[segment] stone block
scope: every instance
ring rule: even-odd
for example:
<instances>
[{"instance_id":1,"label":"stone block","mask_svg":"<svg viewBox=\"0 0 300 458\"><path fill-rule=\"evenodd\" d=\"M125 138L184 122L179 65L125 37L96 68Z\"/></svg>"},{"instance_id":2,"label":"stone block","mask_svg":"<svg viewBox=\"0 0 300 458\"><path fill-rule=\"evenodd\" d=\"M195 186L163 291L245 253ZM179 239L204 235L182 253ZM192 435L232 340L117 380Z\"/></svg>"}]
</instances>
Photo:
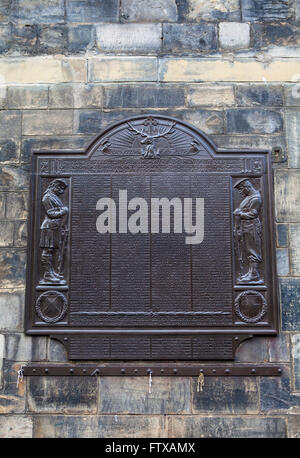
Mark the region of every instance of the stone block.
<instances>
[{"instance_id":1,"label":"stone block","mask_svg":"<svg viewBox=\"0 0 300 458\"><path fill-rule=\"evenodd\" d=\"M0 166L0 190L10 190L12 189L17 190L21 190L28 189L29 185L29 171L25 168L27 167L10 165Z\"/></svg>"},{"instance_id":2,"label":"stone block","mask_svg":"<svg viewBox=\"0 0 300 458\"><path fill-rule=\"evenodd\" d=\"M263 23L255 23L251 25L252 33L251 31L252 39L252 47L258 50L259 49L275 47L294 47L299 48L300 42L300 35L299 26L287 23L277 22L273 24L269 24L265 22ZM288 49L286 49L282 52L287 55Z\"/></svg>"},{"instance_id":3,"label":"stone block","mask_svg":"<svg viewBox=\"0 0 300 458\"><path fill-rule=\"evenodd\" d=\"M0 334L0 391L3 387L3 365L5 356L5 336L2 334Z\"/></svg>"},{"instance_id":4,"label":"stone block","mask_svg":"<svg viewBox=\"0 0 300 458\"><path fill-rule=\"evenodd\" d=\"M164 416L158 415L113 415L93 416L89 415L85 416L79 415L74 416L54 415L49 416L45 415L40 415L35 417L35 438L127 438L154 438L167 437L165 432L164 423Z\"/></svg>"},{"instance_id":5,"label":"stone block","mask_svg":"<svg viewBox=\"0 0 300 458\"><path fill-rule=\"evenodd\" d=\"M37 55L39 51L39 42L40 26L36 24L30 24L26 25L13 23L15 24L11 24L10 39L10 43L9 54L18 55L22 55L26 56Z\"/></svg>"},{"instance_id":6,"label":"stone block","mask_svg":"<svg viewBox=\"0 0 300 458\"><path fill-rule=\"evenodd\" d=\"M149 393L149 382L148 377L100 377L100 396L99 413L105 413L116 414L121 413L146 414L190 413L190 382L189 378L165 377L153 377L151 393Z\"/></svg>"},{"instance_id":7,"label":"stone block","mask_svg":"<svg viewBox=\"0 0 300 458\"><path fill-rule=\"evenodd\" d=\"M41 2L40 0L15 0L12 4L11 18L16 21L20 23L29 24L51 23L64 22L64 0L53 0L45 2Z\"/></svg>"},{"instance_id":8,"label":"stone block","mask_svg":"<svg viewBox=\"0 0 300 458\"><path fill-rule=\"evenodd\" d=\"M300 392L300 334L296 334L292 336L291 335L292 349L293 363L294 383L294 387L295 391Z\"/></svg>"},{"instance_id":9,"label":"stone block","mask_svg":"<svg viewBox=\"0 0 300 458\"><path fill-rule=\"evenodd\" d=\"M165 57L160 59L160 65L159 80L166 82L217 82L221 81L226 82L261 82L263 78L270 83L273 82L284 81L289 82L294 81L295 75L300 74L300 64L299 60L290 58L286 59L275 58L266 63L251 59L237 60L233 61L221 59L190 58L181 58Z\"/></svg>"},{"instance_id":10,"label":"stone block","mask_svg":"<svg viewBox=\"0 0 300 458\"><path fill-rule=\"evenodd\" d=\"M288 19L291 15L291 12L289 8L289 0L265 0L262 2L259 0L241 0L242 14L243 21L280 21Z\"/></svg>"},{"instance_id":11,"label":"stone block","mask_svg":"<svg viewBox=\"0 0 300 458\"><path fill-rule=\"evenodd\" d=\"M300 0L296 0L295 5L295 16L296 20L300 19Z\"/></svg>"},{"instance_id":12,"label":"stone block","mask_svg":"<svg viewBox=\"0 0 300 458\"><path fill-rule=\"evenodd\" d=\"M224 127L223 112L215 110L199 110L195 111L187 110L182 112L179 117L185 121L196 127L201 130L207 134L220 134L224 132Z\"/></svg>"},{"instance_id":13,"label":"stone block","mask_svg":"<svg viewBox=\"0 0 300 458\"><path fill-rule=\"evenodd\" d=\"M252 413L258 413L259 409L259 393L258 384L255 378L245 377L233 377L229 378L219 377L205 377L203 391L197 392L197 378L193 378L192 389L192 407L193 413L202 414L212 411L225 414Z\"/></svg>"},{"instance_id":14,"label":"stone block","mask_svg":"<svg viewBox=\"0 0 300 458\"><path fill-rule=\"evenodd\" d=\"M279 377L260 377L260 389L261 397L260 395L261 411L264 412L275 412L295 414L300 412L300 397L291 393L292 389L288 366L284 369L284 373Z\"/></svg>"},{"instance_id":15,"label":"stone block","mask_svg":"<svg viewBox=\"0 0 300 458\"><path fill-rule=\"evenodd\" d=\"M49 106L52 108L102 108L103 104L103 87L98 84L57 84L49 87Z\"/></svg>"},{"instance_id":16,"label":"stone block","mask_svg":"<svg viewBox=\"0 0 300 458\"><path fill-rule=\"evenodd\" d=\"M102 111L98 110L88 110L90 111L82 110L77 111L79 112L75 112L75 120L74 124L76 133L85 134L99 133L103 125L103 119L105 115Z\"/></svg>"},{"instance_id":17,"label":"stone block","mask_svg":"<svg viewBox=\"0 0 300 458\"><path fill-rule=\"evenodd\" d=\"M24 303L24 292L20 291L10 292L0 292L0 314L1 318L0 327L1 331L23 331L23 321L24 309L23 311Z\"/></svg>"},{"instance_id":18,"label":"stone block","mask_svg":"<svg viewBox=\"0 0 300 458\"><path fill-rule=\"evenodd\" d=\"M8 247L13 246L14 222L4 221L0 221L0 247Z\"/></svg>"},{"instance_id":19,"label":"stone block","mask_svg":"<svg viewBox=\"0 0 300 458\"><path fill-rule=\"evenodd\" d=\"M176 0L122 0L120 13L121 19L127 22L176 22L177 18L177 9Z\"/></svg>"},{"instance_id":20,"label":"stone block","mask_svg":"<svg viewBox=\"0 0 300 458\"><path fill-rule=\"evenodd\" d=\"M285 331L300 331L300 310L299 306L300 294L300 278L291 278L285 279L281 278L280 281L280 291L282 314L282 329Z\"/></svg>"},{"instance_id":21,"label":"stone block","mask_svg":"<svg viewBox=\"0 0 300 458\"><path fill-rule=\"evenodd\" d=\"M197 53L201 54L216 51L218 46L217 39L217 32L215 24L202 22L201 24L163 24L163 51L173 53L179 52L180 53Z\"/></svg>"},{"instance_id":22,"label":"stone block","mask_svg":"<svg viewBox=\"0 0 300 458\"><path fill-rule=\"evenodd\" d=\"M27 245L27 221L16 221L14 224L15 228L14 229L14 246L17 247L26 247Z\"/></svg>"},{"instance_id":23,"label":"stone block","mask_svg":"<svg viewBox=\"0 0 300 458\"><path fill-rule=\"evenodd\" d=\"M207 416L193 415L179 416L175 415L167 417L168 423L168 437L173 438L285 438L287 435L287 430L285 420L279 417L236 416Z\"/></svg>"},{"instance_id":24,"label":"stone block","mask_svg":"<svg viewBox=\"0 0 300 458\"><path fill-rule=\"evenodd\" d=\"M300 276L300 224L290 224L290 255L291 271L291 275L294 276Z\"/></svg>"},{"instance_id":25,"label":"stone block","mask_svg":"<svg viewBox=\"0 0 300 458\"><path fill-rule=\"evenodd\" d=\"M296 81L293 83L289 83L284 85L284 89L285 103L286 107L300 107L300 75L297 75L294 81ZM289 113L288 109L286 113ZM297 113L297 110L293 111Z\"/></svg>"},{"instance_id":26,"label":"stone block","mask_svg":"<svg viewBox=\"0 0 300 458\"><path fill-rule=\"evenodd\" d=\"M4 439L11 438L19 439L24 438L33 438L33 421L31 417L27 416L16 415L6 416L2 415L4 416L0 416L0 438Z\"/></svg>"},{"instance_id":27,"label":"stone block","mask_svg":"<svg viewBox=\"0 0 300 458\"><path fill-rule=\"evenodd\" d=\"M280 86L262 85L252 85L236 85L236 98L238 106L279 106L283 106L283 98L282 89Z\"/></svg>"},{"instance_id":28,"label":"stone block","mask_svg":"<svg viewBox=\"0 0 300 458\"><path fill-rule=\"evenodd\" d=\"M6 211L6 217L9 219L26 219L28 215L28 197L26 193L22 192L11 192L7 194Z\"/></svg>"},{"instance_id":29,"label":"stone block","mask_svg":"<svg viewBox=\"0 0 300 458\"><path fill-rule=\"evenodd\" d=\"M300 170L278 170L275 171L274 183L275 195L275 206L276 220L279 222L300 222Z\"/></svg>"},{"instance_id":30,"label":"stone block","mask_svg":"<svg viewBox=\"0 0 300 458\"><path fill-rule=\"evenodd\" d=\"M28 411L37 413L70 414L77 414L84 413L89 414L96 413L97 407L97 390L98 382L97 378L87 377L59 377L53 376L51 377L31 377L28 382L28 394L27 398L28 406Z\"/></svg>"},{"instance_id":31,"label":"stone block","mask_svg":"<svg viewBox=\"0 0 300 458\"><path fill-rule=\"evenodd\" d=\"M78 25L68 25L68 52L73 53L85 52L93 48L95 43L95 30L93 25L85 24Z\"/></svg>"},{"instance_id":32,"label":"stone block","mask_svg":"<svg viewBox=\"0 0 300 458\"><path fill-rule=\"evenodd\" d=\"M10 334L6 336L6 358L12 361L41 361L46 360L47 356L47 337L34 337L26 336L23 334Z\"/></svg>"},{"instance_id":33,"label":"stone block","mask_svg":"<svg viewBox=\"0 0 300 458\"><path fill-rule=\"evenodd\" d=\"M18 363L10 361L7 358L4 362L4 366L3 379L4 382L2 390L0 390L0 420L3 414L24 413L25 411L26 388L24 379L17 387L17 380L18 372L24 363ZM7 418L11 418L9 417L5 416Z\"/></svg>"},{"instance_id":34,"label":"stone block","mask_svg":"<svg viewBox=\"0 0 300 458\"><path fill-rule=\"evenodd\" d=\"M235 358L237 362L243 362L256 363L268 361L268 347L266 343L266 338L264 337L254 336L256 337L252 339L246 340L239 345L237 349Z\"/></svg>"},{"instance_id":35,"label":"stone block","mask_svg":"<svg viewBox=\"0 0 300 458\"><path fill-rule=\"evenodd\" d=\"M0 6L0 22L4 23L8 21L9 20L10 10L10 0L2 0Z\"/></svg>"},{"instance_id":36,"label":"stone block","mask_svg":"<svg viewBox=\"0 0 300 458\"><path fill-rule=\"evenodd\" d=\"M11 41L11 26L9 25L0 25L0 54L4 54L8 52L10 47ZM0 7L1 9L1 5Z\"/></svg>"},{"instance_id":37,"label":"stone block","mask_svg":"<svg viewBox=\"0 0 300 458\"><path fill-rule=\"evenodd\" d=\"M73 129L73 112L70 110L53 110L49 111L43 110L29 110L23 113L23 135L48 135L71 134Z\"/></svg>"},{"instance_id":38,"label":"stone block","mask_svg":"<svg viewBox=\"0 0 300 458\"><path fill-rule=\"evenodd\" d=\"M179 21L197 22L205 20L205 21L212 20L226 20L231 21L240 20L241 15L240 10L240 4L238 0L177 0L176 2L178 9L178 17Z\"/></svg>"},{"instance_id":39,"label":"stone block","mask_svg":"<svg viewBox=\"0 0 300 458\"><path fill-rule=\"evenodd\" d=\"M221 48L230 50L248 48L250 44L250 28L249 24L245 23L233 22L223 22L219 24L219 40Z\"/></svg>"},{"instance_id":40,"label":"stone block","mask_svg":"<svg viewBox=\"0 0 300 458\"><path fill-rule=\"evenodd\" d=\"M26 252L19 250L6 249L8 250L0 250L0 263L1 267L0 272L0 280L2 288L13 288L17 287L24 286L25 280L26 256Z\"/></svg>"},{"instance_id":41,"label":"stone block","mask_svg":"<svg viewBox=\"0 0 300 458\"><path fill-rule=\"evenodd\" d=\"M12 86L8 87L7 96L8 103L8 107L13 109L16 108L28 109L29 108L47 108L48 104L48 86Z\"/></svg>"},{"instance_id":42,"label":"stone block","mask_svg":"<svg viewBox=\"0 0 300 458\"><path fill-rule=\"evenodd\" d=\"M80 23L89 22L93 23L98 22L117 22L119 18L119 0L69 0L66 4L66 20L69 22L78 22Z\"/></svg>"},{"instance_id":43,"label":"stone block","mask_svg":"<svg viewBox=\"0 0 300 458\"><path fill-rule=\"evenodd\" d=\"M132 115L132 110L116 111L105 112L98 110L79 110L75 115L75 132L80 133L96 133L110 125ZM179 110L168 109L170 110L160 110L160 114L177 118L185 121L209 134L218 133L223 133L223 112L215 110ZM143 110L139 110L139 113L148 113L150 109L145 109Z\"/></svg>"},{"instance_id":44,"label":"stone block","mask_svg":"<svg viewBox=\"0 0 300 458\"><path fill-rule=\"evenodd\" d=\"M49 339L48 346L48 357L49 361L57 361L64 362L68 361L67 352L65 346L59 341L55 339Z\"/></svg>"},{"instance_id":45,"label":"stone block","mask_svg":"<svg viewBox=\"0 0 300 458\"><path fill-rule=\"evenodd\" d=\"M105 57L89 58L89 81L94 82L112 82L135 81L133 82L142 81L157 81L157 59L154 57L110 57ZM0 69L1 71L1 64Z\"/></svg>"},{"instance_id":46,"label":"stone block","mask_svg":"<svg viewBox=\"0 0 300 458\"><path fill-rule=\"evenodd\" d=\"M293 415L288 417L288 438L300 438L300 416L298 415Z\"/></svg>"},{"instance_id":47,"label":"stone block","mask_svg":"<svg viewBox=\"0 0 300 458\"><path fill-rule=\"evenodd\" d=\"M267 339L268 343L269 357L270 362L278 363L281 362L289 362L290 360L290 354L289 335L280 333L279 335L275 337L271 337Z\"/></svg>"},{"instance_id":48,"label":"stone block","mask_svg":"<svg viewBox=\"0 0 300 458\"><path fill-rule=\"evenodd\" d=\"M289 167L294 168L300 168L300 135L298 127L300 120L300 111L295 109L286 110L286 133L288 152L288 159Z\"/></svg>"},{"instance_id":49,"label":"stone block","mask_svg":"<svg viewBox=\"0 0 300 458\"><path fill-rule=\"evenodd\" d=\"M0 66L0 74L2 74L6 84L43 84L50 83L73 82L86 82L86 75L87 71L86 66L86 59L73 57L72 58L45 56L38 57L16 58L1 59Z\"/></svg>"},{"instance_id":50,"label":"stone block","mask_svg":"<svg viewBox=\"0 0 300 458\"><path fill-rule=\"evenodd\" d=\"M261 135L214 135L211 137L216 144L220 147L229 148L243 148L247 147L253 149L268 149L272 150L273 146L274 147L280 146L283 150L285 147L285 139L283 136L275 135L259 136Z\"/></svg>"},{"instance_id":51,"label":"stone block","mask_svg":"<svg viewBox=\"0 0 300 458\"><path fill-rule=\"evenodd\" d=\"M277 224L276 226L277 230L276 235L277 233L277 246L280 247L287 247L289 242L288 232L288 228L289 228L288 224Z\"/></svg>"},{"instance_id":52,"label":"stone block","mask_svg":"<svg viewBox=\"0 0 300 458\"><path fill-rule=\"evenodd\" d=\"M0 109L4 109L7 108L7 87L4 80L2 81L0 76Z\"/></svg>"},{"instance_id":53,"label":"stone block","mask_svg":"<svg viewBox=\"0 0 300 458\"><path fill-rule=\"evenodd\" d=\"M0 111L0 123L1 127L0 134L0 139L5 139L5 140L13 138L13 139L18 138L21 136L21 113L18 111Z\"/></svg>"},{"instance_id":54,"label":"stone block","mask_svg":"<svg viewBox=\"0 0 300 458\"><path fill-rule=\"evenodd\" d=\"M6 193L2 193L1 191L0 196L0 217L3 218L5 217L6 205Z\"/></svg>"},{"instance_id":55,"label":"stone block","mask_svg":"<svg viewBox=\"0 0 300 458\"><path fill-rule=\"evenodd\" d=\"M102 52L118 52L141 53L139 52L155 53L160 50L161 46L162 29L160 24L96 24L96 42L98 49Z\"/></svg>"},{"instance_id":56,"label":"stone block","mask_svg":"<svg viewBox=\"0 0 300 458\"><path fill-rule=\"evenodd\" d=\"M277 248L276 250L277 270L277 274L280 276L288 276L290 271L289 264L289 253L287 248Z\"/></svg>"},{"instance_id":57,"label":"stone block","mask_svg":"<svg viewBox=\"0 0 300 458\"><path fill-rule=\"evenodd\" d=\"M277 111L266 110L258 108L252 108L246 109L228 109L226 113L226 129L228 133L246 133L269 134L280 133L283 129L283 121L281 113Z\"/></svg>"},{"instance_id":58,"label":"stone block","mask_svg":"<svg viewBox=\"0 0 300 458\"><path fill-rule=\"evenodd\" d=\"M189 87L189 91L187 97L187 101L188 105L192 107L197 106L215 106L217 107L234 105L235 101L233 86L210 85L200 84L198 85L193 85Z\"/></svg>"},{"instance_id":59,"label":"stone block","mask_svg":"<svg viewBox=\"0 0 300 458\"><path fill-rule=\"evenodd\" d=\"M161 107L165 108L172 107L179 107L185 105L185 95L184 88L179 86L153 85L149 86L145 85L138 86L138 85L120 85L116 86L105 86L105 107L110 108L137 108L144 107L142 108L152 107L156 108Z\"/></svg>"},{"instance_id":60,"label":"stone block","mask_svg":"<svg viewBox=\"0 0 300 458\"><path fill-rule=\"evenodd\" d=\"M39 136L35 136L33 137L24 137L22 144L22 155L21 157L22 161L29 162L32 154L32 150L55 150L59 149L70 150L70 152L76 150L84 150L91 138L87 136L45 136L47 137Z\"/></svg>"},{"instance_id":61,"label":"stone block","mask_svg":"<svg viewBox=\"0 0 300 458\"><path fill-rule=\"evenodd\" d=\"M63 54L66 52L68 44L67 36L68 36L67 30L65 25L56 25L54 26L44 26L40 28L39 35L39 39L38 54Z\"/></svg>"},{"instance_id":62,"label":"stone block","mask_svg":"<svg viewBox=\"0 0 300 458\"><path fill-rule=\"evenodd\" d=\"M7 162L16 161L18 160L19 152L19 141L17 140L6 139L4 140L0 140L0 162Z\"/></svg>"}]
</instances>

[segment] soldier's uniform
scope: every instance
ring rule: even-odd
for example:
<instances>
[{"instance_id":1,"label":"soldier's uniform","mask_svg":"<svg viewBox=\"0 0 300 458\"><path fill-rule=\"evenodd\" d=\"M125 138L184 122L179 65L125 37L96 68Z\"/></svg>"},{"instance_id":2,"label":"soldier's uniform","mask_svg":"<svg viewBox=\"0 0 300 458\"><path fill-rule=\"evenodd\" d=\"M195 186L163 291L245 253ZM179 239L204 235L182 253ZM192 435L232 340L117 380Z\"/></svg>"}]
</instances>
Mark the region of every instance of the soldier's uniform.
<instances>
[{"instance_id":1,"label":"soldier's uniform","mask_svg":"<svg viewBox=\"0 0 300 458\"><path fill-rule=\"evenodd\" d=\"M61 234L61 230L64 216L68 213L68 209L67 209L55 191L57 185L65 189L67 186L65 180L57 179L50 183L43 196L42 200L42 204L45 211L45 217L41 225L40 248L42 248L41 262L44 269L44 275L40 282L43 283L61 283L63 282L61 274L55 272L54 265L54 251L60 248Z\"/></svg>"},{"instance_id":2,"label":"soldier's uniform","mask_svg":"<svg viewBox=\"0 0 300 458\"><path fill-rule=\"evenodd\" d=\"M242 262L249 265L249 271L244 275L240 275L240 281L258 281L260 278L258 270L258 266L262 261L262 253L261 242L262 228L260 218L260 212L262 204L262 201L260 192L254 189L251 184L253 191L243 199L238 208L239 211L237 215L240 235L239 244ZM234 187L238 188L247 182L250 183L246 178L237 182Z\"/></svg>"}]
</instances>

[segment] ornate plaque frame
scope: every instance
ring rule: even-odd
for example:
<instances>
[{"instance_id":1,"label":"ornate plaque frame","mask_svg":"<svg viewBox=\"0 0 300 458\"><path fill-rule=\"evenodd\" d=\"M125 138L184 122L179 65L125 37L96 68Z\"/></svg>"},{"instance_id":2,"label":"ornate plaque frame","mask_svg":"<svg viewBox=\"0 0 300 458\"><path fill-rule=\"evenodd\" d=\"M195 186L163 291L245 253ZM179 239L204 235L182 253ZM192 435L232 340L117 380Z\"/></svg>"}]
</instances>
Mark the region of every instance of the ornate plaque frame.
<instances>
[{"instance_id":1,"label":"ornate plaque frame","mask_svg":"<svg viewBox=\"0 0 300 458\"><path fill-rule=\"evenodd\" d=\"M26 295L26 333L30 335L48 335L61 341L65 345L70 360L233 360L238 344L256 335L277 335L278 317L273 204L273 182L270 150L220 149L202 132L180 120L155 114L143 115L115 123L95 138L85 151L37 151L33 153ZM185 244L186 233L170 232L127 233L118 219L118 232L99 234L95 227L99 215L98 198L120 198L120 190L127 190L126 198L179 198L182 202L199 198L204 199L204 237L200 244ZM170 224L174 223L170 212Z\"/></svg>"}]
</instances>

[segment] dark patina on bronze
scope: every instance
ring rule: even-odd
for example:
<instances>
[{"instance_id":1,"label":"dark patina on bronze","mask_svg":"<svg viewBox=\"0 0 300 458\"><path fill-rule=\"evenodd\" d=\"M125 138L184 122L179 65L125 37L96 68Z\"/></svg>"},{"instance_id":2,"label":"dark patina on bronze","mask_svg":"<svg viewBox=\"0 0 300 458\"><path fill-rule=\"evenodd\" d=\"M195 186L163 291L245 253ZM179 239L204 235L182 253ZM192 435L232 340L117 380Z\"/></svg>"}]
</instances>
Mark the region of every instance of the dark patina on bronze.
<instances>
[{"instance_id":1,"label":"dark patina on bronze","mask_svg":"<svg viewBox=\"0 0 300 458\"><path fill-rule=\"evenodd\" d=\"M85 151L40 151L33 154L26 304L26 333L32 335L48 335L61 341L67 349L70 360L233 360L238 344L255 335L276 335L278 327L277 287L276 282L273 201L271 155L269 151L220 149L203 133L182 121L154 114L126 119L107 129L94 139ZM128 198L196 198L204 198L204 237L202 243L191 245L185 243L185 233L113 233L99 234L95 227L99 212L95 209L99 198L107 197L117 200L119 190L127 190Z\"/></svg>"}]
</instances>

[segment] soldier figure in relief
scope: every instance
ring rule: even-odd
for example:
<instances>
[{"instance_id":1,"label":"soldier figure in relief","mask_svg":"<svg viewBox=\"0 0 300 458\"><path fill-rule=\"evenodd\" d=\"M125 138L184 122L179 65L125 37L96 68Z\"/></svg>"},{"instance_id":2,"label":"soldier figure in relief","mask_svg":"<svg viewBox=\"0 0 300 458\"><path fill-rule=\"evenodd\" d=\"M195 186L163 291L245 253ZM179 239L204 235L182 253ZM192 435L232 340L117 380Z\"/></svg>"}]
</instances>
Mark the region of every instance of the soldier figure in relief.
<instances>
[{"instance_id":1,"label":"soldier figure in relief","mask_svg":"<svg viewBox=\"0 0 300 458\"><path fill-rule=\"evenodd\" d=\"M51 181L43 195L42 202L45 212L45 216L41 226L40 248L42 249L41 262L43 269L43 277L40 281L40 284L57 284L64 285L66 282L62 273L62 266L66 242L67 231L63 225L63 220L68 214L68 207L64 206L59 196L63 194L68 185L66 181L62 179L55 179ZM59 255L58 263L55 256L55 255L58 251ZM55 267L57 264L57 273Z\"/></svg>"},{"instance_id":2,"label":"soldier figure in relief","mask_svg":"<svg viewBox=\"0 0 300 458\"><path fill-rule=\"evenodd\" d=\"M238 279L238 283L262 283L259 271L259 265L262 261L261 235L262 231L260 216L260 212L262 204L261 193L255 189L249 180L245 178L238 181L234 186L244 198L237 209L233 212L235 220L234 233L240 266L240 271ZM243 266L246 266L248 270L243 274Z\"/></svg>"}]
</instances>

